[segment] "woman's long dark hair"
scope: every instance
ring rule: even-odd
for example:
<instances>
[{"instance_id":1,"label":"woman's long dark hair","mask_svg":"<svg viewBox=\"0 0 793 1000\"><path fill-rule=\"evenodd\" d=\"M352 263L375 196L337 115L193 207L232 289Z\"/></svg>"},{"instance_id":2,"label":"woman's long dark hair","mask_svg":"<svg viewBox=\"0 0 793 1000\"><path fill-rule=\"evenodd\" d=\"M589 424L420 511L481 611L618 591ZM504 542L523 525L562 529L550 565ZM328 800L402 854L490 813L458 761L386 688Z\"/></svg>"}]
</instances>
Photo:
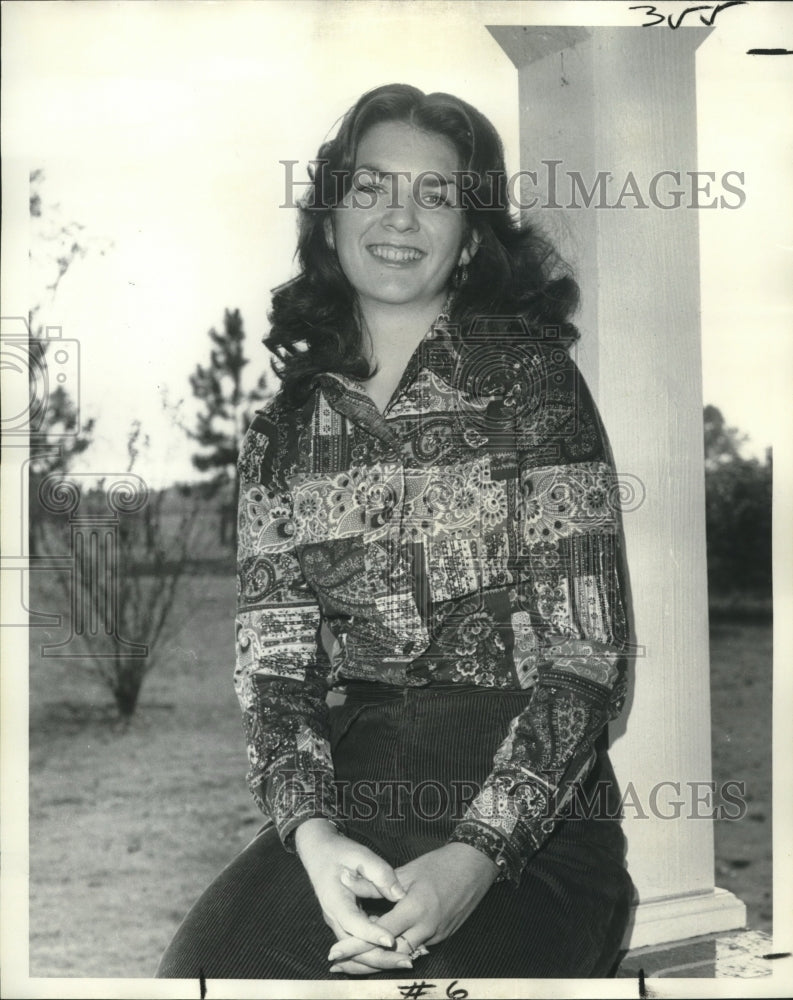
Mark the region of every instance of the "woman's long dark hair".
<instances>
[{"instance_id":1,"label":"woman's long dark hair","mask_svg":"<svg viewBox=\"0 0 793 1000\"><path fill-rule=\"evenodd\" d=\"M368 128L383 122L405 123L449 140L459 153L460 168L468 178L464 201L468 230L477 229L480 245L468 268L468 279L457 288L450 306L450 323L458 325L463 338L478 318L500 316L522 316L530 329L556 326L561 340L570 342L579 335L569 319L578 304L578 286L549 242L532 225L518 223L510 211L503 147L497 132L487 118L463 100L442 92L426 95L415 87L395 83L366 92L345 115L335 138L324 143L309 174L312 183L299 206L298 277L274 290L270 315L271 330L264 343L277 356L272 368L282 380L282 393L288 405L299 406L309 397L311 379L318 373L332 371L360 379L373 374L362 350L363 340L355 306L355 292L325 239L326 220L351 188L358 144Z\"/></svg>"}]
</instances>

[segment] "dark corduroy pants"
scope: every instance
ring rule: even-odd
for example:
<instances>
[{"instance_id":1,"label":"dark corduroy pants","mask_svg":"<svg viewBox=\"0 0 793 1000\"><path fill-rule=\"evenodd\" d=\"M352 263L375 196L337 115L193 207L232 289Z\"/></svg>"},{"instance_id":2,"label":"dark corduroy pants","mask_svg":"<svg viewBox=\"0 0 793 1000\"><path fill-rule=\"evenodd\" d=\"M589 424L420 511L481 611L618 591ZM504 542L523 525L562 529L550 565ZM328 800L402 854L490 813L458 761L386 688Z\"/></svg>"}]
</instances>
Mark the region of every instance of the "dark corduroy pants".
<instances>
[{"instance_id":1,"label":"dark corduroy pants","mask_svg":"<svg viewBox=\"0 0 793 1000\"><path fill-rule=\"evenodd\" d=\"M528 693L473 689L391 689L361 684L352 686L344 705L331 709L331 742L339 799L348 814L348 835L370 847L396 867L443 844L462 813L463 803L490 773L494 753L507 733L509 722L527 705ZM633 887L623 865L624 839L617 820L613 818L619 798L608 757L602 752L584 790L596 787L607 791L593 815L563 820L527 865L518 886L506 881L494 884L466 922L446 940L431 947L429 955L418 958L408 976L459 978L606 977L617 957L628 916ZM221 873L190 910L160 962L156 976L174 978L333 979L326 956L336 937L324 922L311 885L297 856L286 852L272 827L261 832ZM405 970L373 973L371 978L405 978Z\"/></svg>"}]
</instances>

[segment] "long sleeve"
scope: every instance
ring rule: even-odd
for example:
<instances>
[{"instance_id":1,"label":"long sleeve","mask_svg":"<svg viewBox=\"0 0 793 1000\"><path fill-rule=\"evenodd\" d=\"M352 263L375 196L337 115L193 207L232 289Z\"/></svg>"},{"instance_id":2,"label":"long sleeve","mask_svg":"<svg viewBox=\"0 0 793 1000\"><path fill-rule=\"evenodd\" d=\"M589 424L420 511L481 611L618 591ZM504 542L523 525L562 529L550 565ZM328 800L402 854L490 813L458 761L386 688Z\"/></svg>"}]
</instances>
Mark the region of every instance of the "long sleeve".
<instances>
[{"instance_id":1,"label":"long sleeve","mask_svg":"<svg viewBox=\"0 0 793 1000\"><path fill-rule=\"evenodd\" d=\"M322 618L315 598L306 585L295 552L291 499L277 467L280 450L276 425L264 415L258 415L244 439L239 458L238 577L235 688L243 712L250 769L246 778L260 809L273 820L286 847L292 849L291 833L306 819L318 816L334 819L332 788L333 771L328 736L327 694L329 663L318 637Z\"/></svg>"},{"instance_id":2,"label":"long sleeve","mask_svg":"<svg viewBox=\"0 0 793 1000\"><path fill-rule=\"evenodd\" d=\"M502 868L501 877L517 881L528 859L541 847L564 813L577 784L587 776L596 758L596 743L609 722L618 716L625 698L628 640L628 622L620 514L617 504L619 486L602 424L585 384L572 361L558 352L544 355L534 385L541 403L524 415L518 450L517 553L510 638L515 659L536 678L528 707L513 721L494 759L492 771L450 838L481 849Z\"/></svg>"}]
</instances>

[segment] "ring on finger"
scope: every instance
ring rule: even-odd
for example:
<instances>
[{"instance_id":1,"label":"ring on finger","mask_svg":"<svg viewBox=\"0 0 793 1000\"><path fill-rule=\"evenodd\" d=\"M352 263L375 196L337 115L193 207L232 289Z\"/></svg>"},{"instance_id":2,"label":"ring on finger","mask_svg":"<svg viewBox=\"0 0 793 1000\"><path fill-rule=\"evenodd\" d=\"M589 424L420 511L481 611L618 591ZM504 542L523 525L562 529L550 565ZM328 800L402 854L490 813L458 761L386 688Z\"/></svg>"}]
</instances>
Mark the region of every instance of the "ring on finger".
<instances>
[{"instance_id":1,"label":"ring on finger","mask_svg":"<svg viewBox=\"0 0 793 1000\"><path fill-rule=\"evenodd\" d=\"M416 948L415 949L404 935L398 936L404 941L408 948L409 952L409 956L411 960L428 955L429 951L423 943Z\"/></svg>"}]
</instances>

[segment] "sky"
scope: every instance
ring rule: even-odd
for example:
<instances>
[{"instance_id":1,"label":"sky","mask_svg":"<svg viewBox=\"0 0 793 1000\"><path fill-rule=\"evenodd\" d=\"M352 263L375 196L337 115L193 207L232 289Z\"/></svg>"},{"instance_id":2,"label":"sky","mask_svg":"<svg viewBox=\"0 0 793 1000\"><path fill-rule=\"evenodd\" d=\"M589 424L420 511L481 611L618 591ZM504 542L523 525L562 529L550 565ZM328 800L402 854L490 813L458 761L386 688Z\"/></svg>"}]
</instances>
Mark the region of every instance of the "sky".
<instances>
[{"instance_id":1,"label":"sky","mask_svg":"<svg viewBox=\"0 0 793 1000\"><path fill-rule=\"evenodd\" d=\"M361 92L382 83L407 80L426 90L447 90L469 100L491 118L504 139L509 169L518 170L517 72L483 25L490 23L581 22L581 4L463 3L166 2L4 4L4 169L18 198L27 199L25 179L33 168L45 171L41 191L47 226L78 221L88 252L71 266L54 295L46 293L48 245L36 240L33 264L18 271L25 281L5 288L3 315L23 315L30 304L41 303L41 320L79 343L79 394L82 416L96 418L95 442L80 460L84 469L109 474L126 469L126 439L133 421L140 420L151 443L139 469L152 487L196 477L189 458L194 447L178 424L191 424L195 408L188 381L190 372L209 357L208 328L221 328L225 308L240 308L247 333L250 382L270 364L261 340L266 333L270 289L293 274L296 213L285 206L285 160L298 161L293 176L302 178L321 141ZM759 3L725 12L698 54L699 169L743 171L747 201L738 211L700 211L704 401L720 406L728 422L751 436L747 454L762 455L777 431L791 376L789 174L793 141L788 117L780 116L780 95L790 92L792 59L746 57L747 45L793 44L793 21L774 5ZM25 265L29 240L25 205L7 214L4 238ZM586 4L585 22L628 21L627 4Z\"/></svg>"}]
</instances>

